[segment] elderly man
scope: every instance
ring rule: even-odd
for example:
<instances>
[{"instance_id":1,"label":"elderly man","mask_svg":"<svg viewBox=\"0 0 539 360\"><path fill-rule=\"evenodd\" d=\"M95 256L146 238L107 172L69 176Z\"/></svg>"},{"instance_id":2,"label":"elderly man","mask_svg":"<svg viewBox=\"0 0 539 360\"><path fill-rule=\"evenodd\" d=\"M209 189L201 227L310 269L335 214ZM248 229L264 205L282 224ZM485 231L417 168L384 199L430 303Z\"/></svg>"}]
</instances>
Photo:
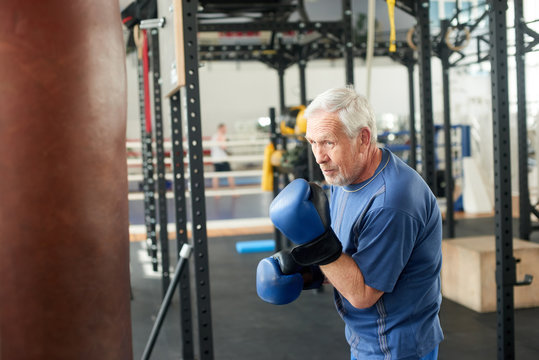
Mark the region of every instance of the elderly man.
<instances>
[{"instance_id":1,"label":"elderly man","mask_svg":"<svg viewBox=\"0 0 539 360\"><path fill-rule=\"evenodd\" d=\"M442 225L440 212L435 197L420 175L388 150L377 147L375 116L367 100L350 88L334 88L316 97L306 110L307 126L306 136L327 183L331 185L330 201L318 186L301 179L294 180L275 198L270 207L270 216L273 222L295 245L261 261L258 270L257 292L266 301L278 304L293 301L304 288L311 288L320 284L320 270L335 289L335 305L345 324L345 333L350 346L352 359L436 359L439 345L443 337L438 315L441 302L440 282Z\"/></svg>"}]
</instances>

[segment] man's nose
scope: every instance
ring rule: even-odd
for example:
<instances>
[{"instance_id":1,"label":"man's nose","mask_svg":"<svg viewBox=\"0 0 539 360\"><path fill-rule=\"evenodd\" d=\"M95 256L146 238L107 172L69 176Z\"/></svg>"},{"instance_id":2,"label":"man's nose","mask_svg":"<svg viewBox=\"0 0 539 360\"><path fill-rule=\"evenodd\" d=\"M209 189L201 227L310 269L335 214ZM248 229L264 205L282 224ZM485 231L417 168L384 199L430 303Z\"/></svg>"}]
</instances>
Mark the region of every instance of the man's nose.
<instances>
[{"instance_id":1,"label":"man's nose","mask_svg":"<svg viewBox=\"0 0 539 360\"><path fill-rule=\"evenodd\" d=\"M322 147L321 147L317 145L312 145L312 151L316 161L319 164L323 163L327 161L327 154Z\"/></svg>"}]
</instances>

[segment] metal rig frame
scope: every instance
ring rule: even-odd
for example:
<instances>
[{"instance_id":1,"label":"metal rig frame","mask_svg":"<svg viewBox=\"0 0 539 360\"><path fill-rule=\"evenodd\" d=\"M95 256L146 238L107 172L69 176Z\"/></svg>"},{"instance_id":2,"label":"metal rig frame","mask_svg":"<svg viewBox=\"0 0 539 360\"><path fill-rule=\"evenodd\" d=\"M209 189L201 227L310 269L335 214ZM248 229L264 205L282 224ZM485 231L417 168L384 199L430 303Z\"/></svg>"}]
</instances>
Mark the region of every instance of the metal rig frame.
<instances>
[{"instance_id":1,"label":"metal rig frame","mask_svg":"<svg viewBox=\"0 0 539 360\"><path fill-rule=\"evenodd\" d=\"M298 64L300 71L301 102L307 103L305 71L308 60L320 58L345 58L346 82L353 85L353 58L364 56L365 50L354 46L352 42L351 0L342 0L343 20L335 22L310 22L303 11L302 22L287 22L284 16L276 21L261 21L242 23L204 24L197 21L198 1L183 0L183 15L185 50L187 114L189 150L190 188L192 198L193 234L200 356L204 359L213 359L205 206L200 109L198 85L198 60L261 61L278 71L280 111L285 111L284 88L284 71L291 65ZM498 290L498 359L514 359L514 323L513 286L531 284L531 279L527 277L521 282L516 281L516 260L513 256L510 164L508 92L507 75L506 0L489 0L490 50L492 77L496 210L496 275ZM389 53L387 42L375 44L375 55L391 57L407 67L409 76L411 153L411 165L415 168L417 163L416 156L415 112L413 76L414 66L418 64L419 74L423 176L428 185L434 190L436 185L432 99L431 57L433 52L441 58L444 71L444 126L446 130L445 143L449 144L450 127L448 69L455 64L449 63L450 50L440 42L432 41L429 25L429 0L396 0L396 6L417 18L418 59L404 42L397 43L399 53ZM515 9L518 94L519 167L520 205L520 237L528 240L532 227L529 220L530 213L539 214L530 204L527 180L527 158L524 55L539 43L539 36L523 22L522 0L515 0ZM184 177L183 158L181 120L181 97L179 91L171 97L177 237L178 247L187 242ZM258 31L269 30L274 33L272 45L197 45L197 33L208 31ZM156 251L155 242L155 215L152 215L153 173L151 134L146 134L142 125L146 223L152 251ZM190 308L188 304L189 294L189 276L185 273L181 283L184 358L193 358L193 352ZM284 44L278 32L295 31L301 34L313 31L321 33L321 38L301 44ZM272 120L272 140L276 145L279 138L275 123L275 109L269 109ZM485 36L478 36L477 62L485 61L490 57L480 54L480 44L489 41ZM446 148L446 177L451 176L451 157ZM158 179L164 153L157 149ZM454 221L450 210L448 237L452 237ZM211 1L201 1L208 11L212 11ZM524 41L524 33L533 39L527 45ZM158 185L160 197L164 185L160 181ZM152 56L158 56L158 49L152 48ZM279 185L279 177L274 173L274 183ZM140 123L144 125L143 110ZM160 208L160 216L167 213ZM451 186L447 194L452 196Z\"/></svg>"}]
</instances>

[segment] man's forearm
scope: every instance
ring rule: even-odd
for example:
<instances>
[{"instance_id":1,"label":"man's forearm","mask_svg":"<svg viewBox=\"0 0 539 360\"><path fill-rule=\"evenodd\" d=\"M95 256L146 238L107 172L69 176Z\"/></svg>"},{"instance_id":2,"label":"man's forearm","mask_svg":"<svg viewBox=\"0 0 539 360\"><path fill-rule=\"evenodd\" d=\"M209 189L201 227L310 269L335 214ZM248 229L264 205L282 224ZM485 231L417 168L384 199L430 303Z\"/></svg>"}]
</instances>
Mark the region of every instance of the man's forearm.
<instances>
[{"instance_id":1,"label":"man's forearm","mask_svg":"<svg viewBox=\"0 0 539 360\"><path fill-rule=\"evenodd\" d=\"M343 253L337 260L329 264L320 266L321 269L331 284L356 308L368 308L375 304L383 294L383 292L366 285L361 271L354 260L349 256Z\"/></svg>"}]
</instances>

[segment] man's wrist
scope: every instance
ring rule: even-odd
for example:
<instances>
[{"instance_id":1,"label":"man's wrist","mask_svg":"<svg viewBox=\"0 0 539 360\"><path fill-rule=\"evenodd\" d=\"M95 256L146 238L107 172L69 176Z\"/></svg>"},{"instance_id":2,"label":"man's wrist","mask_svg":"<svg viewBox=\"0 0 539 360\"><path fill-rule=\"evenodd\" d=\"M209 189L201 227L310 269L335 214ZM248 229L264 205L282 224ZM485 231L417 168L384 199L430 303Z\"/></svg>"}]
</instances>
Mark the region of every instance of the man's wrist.
<instances>
[{"instance_id":1,"label":"man's wrist","mask_svg":"<svg viewBox=\"0 0 539 360\"><path fill-rule=\"evenodd\" d=\"M308 243L296 246L291 250L291 254L295 261L302 266L317 265L326 265L338 259L342 253L342 245L330 226L326 232L316 239Z\"/></svg>"}]
</instances>

